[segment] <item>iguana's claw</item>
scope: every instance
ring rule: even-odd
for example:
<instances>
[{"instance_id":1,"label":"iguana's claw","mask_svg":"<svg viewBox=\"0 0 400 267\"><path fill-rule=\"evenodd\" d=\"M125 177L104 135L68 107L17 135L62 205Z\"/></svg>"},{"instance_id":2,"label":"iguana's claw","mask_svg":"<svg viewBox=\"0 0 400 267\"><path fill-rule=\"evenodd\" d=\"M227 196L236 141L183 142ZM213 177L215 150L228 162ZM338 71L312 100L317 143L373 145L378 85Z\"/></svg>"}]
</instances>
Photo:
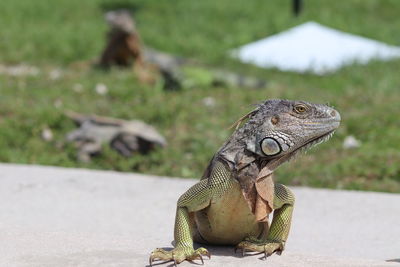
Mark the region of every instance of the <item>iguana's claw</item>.
<instances>
[{"instance_id":1,"label":"iguana's claw","mask_svg":"<svg viewBox=\"0 0 400 267\"><path fill-rule=\"evenodd\" d=\"M238 248L242 250L242 256L245 256L247 250L255 252L264 253L264 260L269 256L271 256L274 252L281 256L281 254L284 249L284 243L282 240L281 242L277 241L262 241L254 239L245 239L245 241L240 242L235 248L235 254Z\"/></svg>"},{"instance_id":2,"label":"iguana's claw","mask_svg":"<svg viewBox=\"0 0 400 267\"><path fill-rule=\"evenodd\" d=\"M242 256L244 257L246 252L246 248L242 247L240 247L238 246L240 245L236 246L234 250L235 254L236 254L238 249L240 249L242 252Z\"/></svg>"},{"instance_id":3,"label":"iguana's claw","mask_svg":"<svg viewBox=\"0 0 400 267\"><path fill-rule=\"evenodd\" d=\"M202 260L201 261L204 265L204 261L202 256L208 256L209 260L211 257L211 255L206 248L200 248L195 250L192 248L182 247L178 247L170 251L167 251L163 249L159 248L155 249L151 254L149 258L149 265L152 266L153 262L159 260L169 261L173 261L175 266L185 260L192 261L198 259Z\"/></svg>"}]
</instances>

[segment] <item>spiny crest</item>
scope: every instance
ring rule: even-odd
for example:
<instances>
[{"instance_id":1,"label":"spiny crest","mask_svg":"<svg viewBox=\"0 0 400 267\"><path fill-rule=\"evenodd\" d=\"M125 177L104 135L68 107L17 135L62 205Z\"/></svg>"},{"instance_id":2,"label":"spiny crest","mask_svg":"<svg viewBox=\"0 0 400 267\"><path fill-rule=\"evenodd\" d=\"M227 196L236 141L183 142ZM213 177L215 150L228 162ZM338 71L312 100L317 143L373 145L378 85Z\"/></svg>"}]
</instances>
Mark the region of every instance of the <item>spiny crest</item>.
<instances>
[{"instance_id":1,"label":"spiny crest","mask_svg":"<svg viewBox=\"0 0 400 267\"><path fill-rule=\"evenodd\" d=\"M280 104L282 104L282 102L289 102L288 100L272 99L264 102L260 104L257 104L255 109L249 112L243 116L241 117L234 123L228 128L238 130L242 124L245 120L249 119L247 123L243 126L246 127L250 127L250 125L255 125L260 123L263 119L269 115L272 115L272 112L275 112L280 110L278 106Z\"/></svg>"},{"instance_id":2,"label":"spiny crest","mask_svg":"<svg viewBox=\"0 0 400 267\"><path fill-rule=\"evenodd\" d=\"M239 128L242 123L242 122L251 117L258 112L258 108L255 108L257 109L251 111L240 118L229 127L228 129L233 129L234 127L234 130L240 129Z\"/></svg>"}]
</instances>

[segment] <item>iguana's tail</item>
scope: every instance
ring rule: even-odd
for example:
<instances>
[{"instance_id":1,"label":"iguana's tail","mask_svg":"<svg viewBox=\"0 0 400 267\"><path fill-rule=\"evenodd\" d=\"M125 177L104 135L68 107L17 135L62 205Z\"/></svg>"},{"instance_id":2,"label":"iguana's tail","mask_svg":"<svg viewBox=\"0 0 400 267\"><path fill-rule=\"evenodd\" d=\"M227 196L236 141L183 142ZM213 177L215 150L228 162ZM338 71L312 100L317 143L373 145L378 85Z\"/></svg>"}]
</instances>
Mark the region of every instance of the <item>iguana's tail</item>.
<instances>
[{"instance_id":1,"label":"iguana's tail","mask_svg":"<svg viewBox=\"0 0 400 267\"><path fill-rule=\"evenodd\" d=\"M248 88L264 88L266 85L266 81L257 78L219 69L210 68L192 59L188 59L157 51L146 47L143 51L143 55L144 61L156 65L160 70L161 74L164 78L167 89L170 88L178 89L182 87L185 76L182 71L184 67L201 69L207 72L211 80L211 85L214 86L239 87Z\"/></svg>"}]
</instances>

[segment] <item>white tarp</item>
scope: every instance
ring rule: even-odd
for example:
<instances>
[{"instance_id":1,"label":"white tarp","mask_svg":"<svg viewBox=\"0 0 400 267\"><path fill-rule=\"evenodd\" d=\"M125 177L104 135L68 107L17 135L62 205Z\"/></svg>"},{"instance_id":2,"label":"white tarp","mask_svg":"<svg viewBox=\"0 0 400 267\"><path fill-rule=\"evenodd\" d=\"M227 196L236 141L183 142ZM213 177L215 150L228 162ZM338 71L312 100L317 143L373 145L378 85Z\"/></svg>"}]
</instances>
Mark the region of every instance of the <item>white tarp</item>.
<instances>
[{"instance_id":1,"label":"white tarp","mask_svg":"<svg viewBox=\"0 0 400 267\"><path fill-rule=\"evenodd\" d=\"M245 63L251 63L264 68L276 68L283 71L307 72L311 72L322 75L327 73L336 71L344 65L353 63L353 62L365 64L372 59L388 60L393 58L400 57L400 47L392 46L370 39L339 31L319 24L315 22L308 22L288 30L266 38L243 46L233 51L233 56Z\"/></svg>"}]
</instances>

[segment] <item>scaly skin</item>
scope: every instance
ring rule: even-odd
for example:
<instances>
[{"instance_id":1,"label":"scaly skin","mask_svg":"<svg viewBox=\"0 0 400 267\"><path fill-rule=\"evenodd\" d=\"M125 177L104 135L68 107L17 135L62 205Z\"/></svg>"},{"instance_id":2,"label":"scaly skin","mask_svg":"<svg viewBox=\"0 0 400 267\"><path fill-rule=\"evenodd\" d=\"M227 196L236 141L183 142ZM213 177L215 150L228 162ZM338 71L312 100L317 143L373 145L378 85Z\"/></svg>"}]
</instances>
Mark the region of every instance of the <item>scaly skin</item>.
<instances>
[{"instance_id":1,"label":"scaly skin","mask_svg":"<svg viewBox=\"0 0 400 267\"><path fill-rule=\"evenodd\" d=\"M247 116L251 119L240 129L235 131L231 137L214 156L202 180L193 186L178 199L174 233L175 248L169 252L159 248L152 252L149 260L151 265L154 260L174 261L175 265L185 260L192 261L198 259L203 262L202 256L211 256L205 248L193 249L193 242L208 244L235 245L237 249L241 249L243 254L247 251L264 253L266 257L274 253L280 254L284 249L289 233L295 199L294 195L286 186L276 183L269 186L267 182L263 188L258 182L262 183L264 179L272 179L272 172L280 165L291 158L300 151L326 140L339 125L340 115L332 108L322 105L317 105L304 102L281 100L269 100ZM255 202L259 201L261 195L262 200L273 208L274 215L270 227L262 212L260 217ZM268 190L273 193L273 200L268 198ZM268 208L264 213L268 217Z\"/></svg>"}]
</instances>

